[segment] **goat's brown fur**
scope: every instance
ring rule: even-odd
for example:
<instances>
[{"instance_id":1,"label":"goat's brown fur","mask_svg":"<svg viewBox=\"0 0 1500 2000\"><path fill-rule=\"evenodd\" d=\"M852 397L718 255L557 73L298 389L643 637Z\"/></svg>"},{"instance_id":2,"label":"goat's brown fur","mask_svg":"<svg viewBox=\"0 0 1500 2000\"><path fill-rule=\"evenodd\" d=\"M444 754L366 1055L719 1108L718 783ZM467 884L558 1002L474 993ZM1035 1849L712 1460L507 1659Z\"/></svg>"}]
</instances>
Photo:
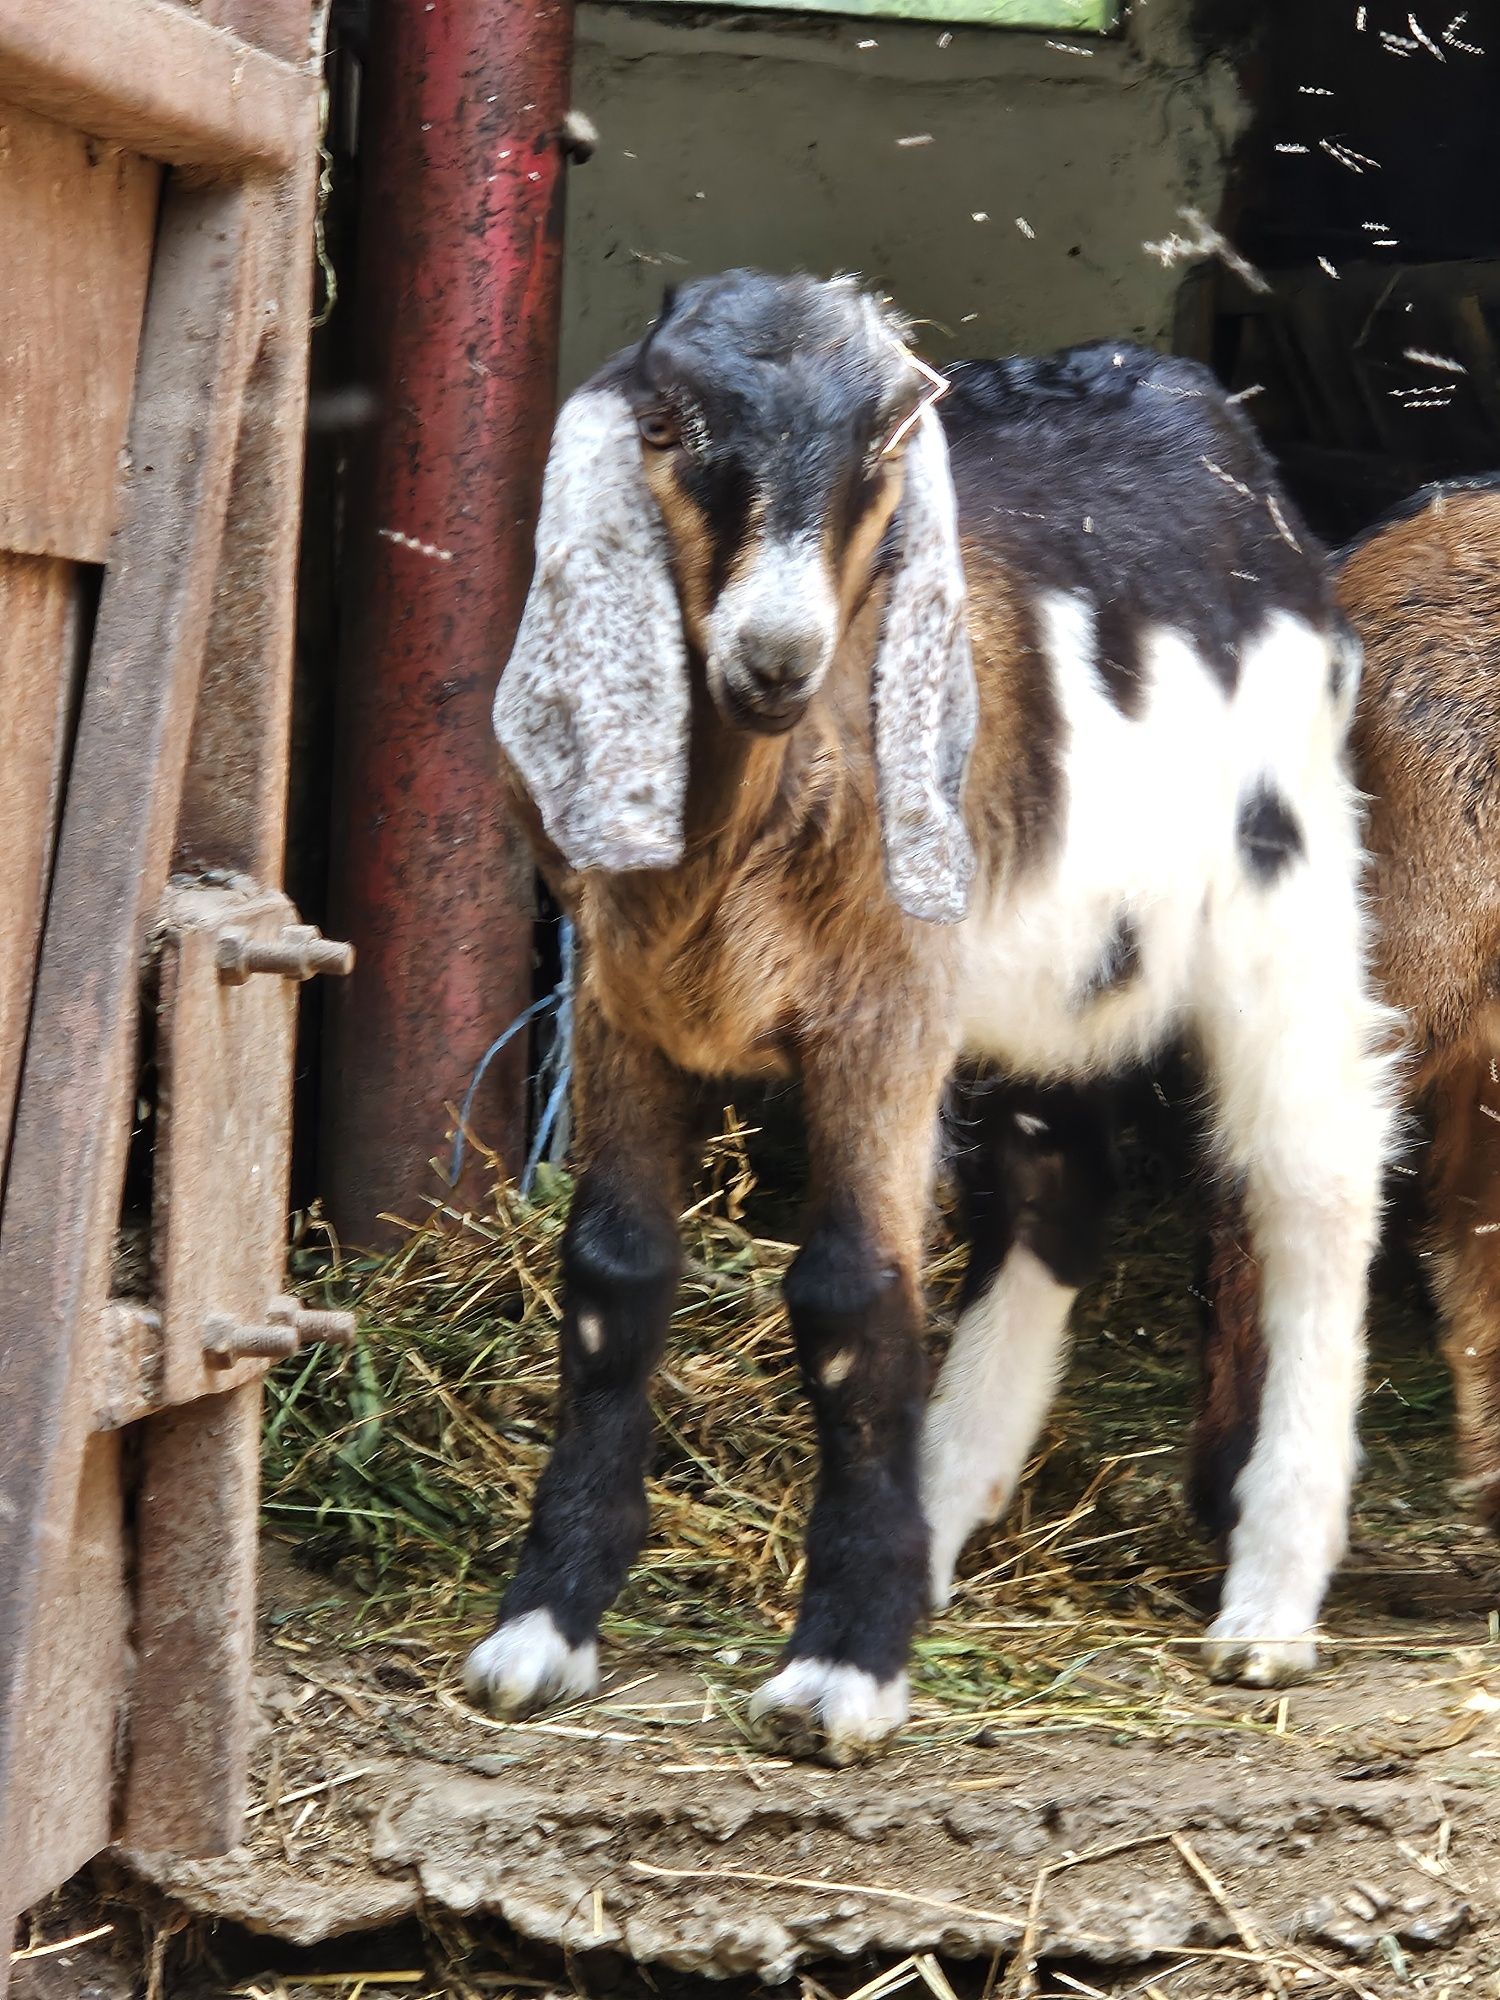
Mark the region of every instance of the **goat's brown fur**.
<instances>
[{"instance_id":1,"label":"goat's brown fur","mask_svg":"<svg viewBox=\"0 0 1500 2000\"><path fill-rule=\"evenodd\" d=\"M882 896L868 719L868 672L880 607L873 597L856 615L823 687L794 733L784 736L749 735L724 724L705 695L695 697L683 864L669 874L570 877L554 862L548 873L589 943L583 990L619 1035L647 1034L683 1070L705 1078L787 1068L795 1048L835 1030L847 997L870 992L872 965L882 968L876 985L895 996L920 950L907 921Z\"/></svg>"},{"instance_id":2,"label":"goat's brown fur","mask_svg":"<svg viewBox=\"0 0 1500 2000\"><path fill-rule=\"evenodd\" d=\"M1500 488L1454 488L1428 495L1415 510L1376 529L1343 559L1336 582L1340 603L1363 643L1364 664L1351 740L1357 782L1369 797L1367 836L1375 969L1381 993L1408 1021L1412 1054L1407 1080L1411 1105L1425 1111L1432 1135L1422 1167L1430 1211L1435 1287L1457 1399L1460 1451L1487 1520L1500 1529L1500 795ZM1195 1440L1194 1499L1210 1527L1222 1529L1232 1488L1252 1435L1263 1359L1257 1327L1258 1272L1247 1256L1232 1203L1213 1225L1204 1391Z\"/></svg>"},{"instance_id":3,"label":"goat's brown fur","mask_svg":"<svg viewBox=\"0 0 1500 2000\"><path fill-rule=\"evenodd\" d=\"M872 993L896 1013L926 1012L937 962L953 955L956 934L905 919L884 891L870 729L869 673L883 608L883 584L869 575L876 539L861 534L841 566L841 592L855 607L825 683L790 736L753 736L726 726L700 688L695 694L684 864L669 874L571 877L543 834L533 806L518 786L512 796L554 889L589 942L583 993L620 1036L647 1032L670 1061L700 1078L785 1072L819 1041L850 1038L853 1008L868 1009ZM1029 859L1044 842L1055 804L1058 725L1053 697L1027 637L1032 624L1018 585L981 543L964 542L980 713L967 796L982 876L993 879ZM675 559L693 561L698 539L687 523L687 558L673 517Z\"/></svg>"}]
</instances>

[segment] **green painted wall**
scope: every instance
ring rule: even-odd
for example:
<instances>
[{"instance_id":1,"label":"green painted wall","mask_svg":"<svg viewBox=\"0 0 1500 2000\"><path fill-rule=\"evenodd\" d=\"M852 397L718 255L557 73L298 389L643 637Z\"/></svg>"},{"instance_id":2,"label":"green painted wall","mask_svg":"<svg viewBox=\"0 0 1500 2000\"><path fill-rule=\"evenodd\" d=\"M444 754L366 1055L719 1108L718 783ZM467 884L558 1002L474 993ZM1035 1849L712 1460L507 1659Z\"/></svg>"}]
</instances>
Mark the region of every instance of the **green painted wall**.
<instances>
[{"instance_id":1,"label":"green painted wall","mask_svg":"<svg viewBox=\"0 0 1500 2000\"><path fill-rule=\"evenodd\" d=\"M1008 28L1093 33L1106 32L1115 22L1114 0L804 0L799 12L864 17L902 18L950 23L961 21ZM737 0L740 8L785 9L786 0ZM703 0L670 0L670 4L701 5Z\"/></svg>"}]
</instances>

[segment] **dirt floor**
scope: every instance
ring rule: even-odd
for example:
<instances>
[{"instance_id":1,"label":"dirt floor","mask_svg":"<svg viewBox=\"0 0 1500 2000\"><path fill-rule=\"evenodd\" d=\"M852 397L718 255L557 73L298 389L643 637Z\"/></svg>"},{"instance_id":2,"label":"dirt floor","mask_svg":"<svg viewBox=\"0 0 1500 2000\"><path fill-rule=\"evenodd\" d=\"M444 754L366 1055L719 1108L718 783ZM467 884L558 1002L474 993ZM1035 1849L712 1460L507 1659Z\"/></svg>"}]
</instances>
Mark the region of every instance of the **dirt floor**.
<instances>
[{"instance_id":1,"label":"dirt floor","mask_svg":"<svg viewBox=\"0 0 1500 2000\"><path fill-rule=\"evenodd\" d=\"M248 1841L229 1857L195 1864L117 1855L34 1919L16 1975L23 2000L205 2000L560 1992L701 1995L706 1974L740 1995L776 1986L803 2000L877 2000L905 1988L946 2000L1075 1995L1500 1994L1500 1552L1468 1522L1453 1484L1446 1386L1419 1291L1387 1280L1377 1316L1354 1544L1328 1611L1324 1662L1312 1683L1276 1696L1208 1686L1192 1654L1218 1575L1181 1509L1181 1447L1192 1366L1191 1221L1161 1225L1156 1187L1121 1221L1120 1258L1088 1303L1071 1381L1014 1518L968 1557L956 1605L918 1642L913 1725L886 1763L845 1774L764 1757L746 1736L744 1698L772 1660L795 1601L797 1521L779 1487L805 1497L807 1458L794 1398L770 1372L718 1441L712 1395L695 1431L685 1413L699 1355L679 1354L664 1398L653 1546L606 1632L607 1687L598 1699L534 1723L505 1725L467 1709L456 1671L504 1567L545 1434L546 1249L502 1290L536 1297L536 1351L509 1343L481 1382L472 1331L452 1343L454 1375L428 1322L440 1256L406 1318L370 1288L368 1354L346 1379L327 1457L296 1388L283 1386L269 1451L255 1798ZM723 1227L702 1253L703 1295L737 1325L773 1295L777 1259L736 1248ZM766 1370L782 1369L784 1341L766 1310ZM447 1443L417 1419L437 1403L449 1408ZM492 1478L462 1438L504 1457ZM111 1933L83 1947L65 1941L104 1923ZM339 1500L352 1462L362 1501ZM469 1505L495 1515L486 1539Z\"/></svg>"},{"instance_id":2,"label":"dirt floor","mask_svg":"<svg viewBox=\"0 0 1500 2000\"><path fill-rule=\"evenodd\" d=\"M1170 1645L1116 1640L1076 1653L1064 1612L1049 1629L1062 1674L1089 1691L1100 1721L1031 1720L1023 1701L954 1719L921 1695L909 1743L881 1767L844 1774L765 1759L742 1739L737 1686L714 1661L676 1670L619 1647L602 1698L541 1723L502 1725L469 1713L453 1686L453 1665L385 1644L359 1645L357 1609L341 1615L279 1559L269 1565L255 1822L247 1847L220 1862L131 1865L187 1909L309 1945L435 1912L490 1919L574 1954L621 1953L644 1965L781 1982L801 1964L925 1953L1013 1966L1007 1990L1215 1994L1265 1991L1273 1970L1297 1992L1500 1991L1499 1650L1464 1565L1436 1588L1362 1544L1342 1581L1326 1670L1282 1699L1209 1688Z\"/></svg>"}]
</instances>

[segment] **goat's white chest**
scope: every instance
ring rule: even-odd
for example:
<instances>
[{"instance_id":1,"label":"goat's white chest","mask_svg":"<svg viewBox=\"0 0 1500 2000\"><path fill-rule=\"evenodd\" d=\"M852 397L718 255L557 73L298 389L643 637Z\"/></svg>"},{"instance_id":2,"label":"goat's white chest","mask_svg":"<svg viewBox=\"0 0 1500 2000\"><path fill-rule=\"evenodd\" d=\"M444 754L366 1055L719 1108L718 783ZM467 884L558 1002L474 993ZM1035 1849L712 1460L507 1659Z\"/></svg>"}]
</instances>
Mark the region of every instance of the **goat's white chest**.
<instances>
[{"instance_id":1,"label":"goat's white chest","mask_svg":"<svg viewBox=\"0 0 1500 2000\"><path fill-rule=\"evenodd\" d=\"M1076 600L1058 596L1042 606L1048 654L1063 721L1060 824L1050 858L1016 882L999 882L981 894L964 927L960 1017L965 1050L1028 1074L1095 1074L1137 1060L1183 1026L1202 987L1215 908L1226 898L1255 893L1236 823L1255 786L1269 784L1313 824L1338 800L1337 734L1327 689L1326 642L1302 622L1280 616L1245 653L1232 697L1177 634L1158 630L1142 649L1146 683L1138 714L1127 716L1109 699L1094 669L1088 613Z\"/></svg>"}]
</instances>

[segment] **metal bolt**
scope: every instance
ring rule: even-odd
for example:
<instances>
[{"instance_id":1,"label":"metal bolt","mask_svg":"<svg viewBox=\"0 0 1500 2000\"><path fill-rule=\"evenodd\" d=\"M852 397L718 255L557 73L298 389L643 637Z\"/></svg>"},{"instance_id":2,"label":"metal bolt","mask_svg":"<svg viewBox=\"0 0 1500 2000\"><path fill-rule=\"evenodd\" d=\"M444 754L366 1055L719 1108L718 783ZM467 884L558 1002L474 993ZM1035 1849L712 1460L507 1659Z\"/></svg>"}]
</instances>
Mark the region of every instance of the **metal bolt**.
<instances>
[{"instance_id":1,"label":"metal bolt","mask_svg":"<svg viewBox=\"0 0 1500 2000\"><path fill-rule=\"evenodd\" d=\"M321 1342L348 1347L354 1342L357 1330L356 1315L351 1311L307 1307L291 1295L281 1295L271 1303L266 1317L277 1325L290 1328L301 1347Z\"/></svg>"},{"instance_id":2,"label":"metal bolt","mask_svg":"<svg viewBox=\"0 0 1500 2000\"><path fill-rule=\"evenodd\" d=\"M318 974L346 976L353 970L355 954L351 944L324 938L314 925L289 925L273 938L254 938L241 929L230 927L219 934L216 946L216 964L222 984L241 985L254 973L269 973L302 981Z\"/></svg>"},{"instance_id":3,"label":"metal bolt","mask_svg":"<svg viewBox=\"0 0 1500 2000\"><path fill-rule=\"evenodd\" d=\"M248 1358L280 1359L294 1353L299 1345L295 1328L280 1324L249 1325L239 1323L231 1315L213 1314L207 1319L204 1346L205 1356L210 1362L223 1366Z\"/></svg>"},{"instance_id":4,"label":"metal bolt","mask_svg":"<svg viewBox=\"0 0 1500 2000\"><path fill-rule=\"evenodd\" d=\"M278 1295L267 1307L264 1324L243 1324L226 1314L212 1314L206 1323L204 1349L208 1360L222 1366L247 1358L281 1359L318 1342L349 1346L356 1336L356 1320L353 1312L308 1308L291 1295Z\"/></svg>"}]
</instances>

